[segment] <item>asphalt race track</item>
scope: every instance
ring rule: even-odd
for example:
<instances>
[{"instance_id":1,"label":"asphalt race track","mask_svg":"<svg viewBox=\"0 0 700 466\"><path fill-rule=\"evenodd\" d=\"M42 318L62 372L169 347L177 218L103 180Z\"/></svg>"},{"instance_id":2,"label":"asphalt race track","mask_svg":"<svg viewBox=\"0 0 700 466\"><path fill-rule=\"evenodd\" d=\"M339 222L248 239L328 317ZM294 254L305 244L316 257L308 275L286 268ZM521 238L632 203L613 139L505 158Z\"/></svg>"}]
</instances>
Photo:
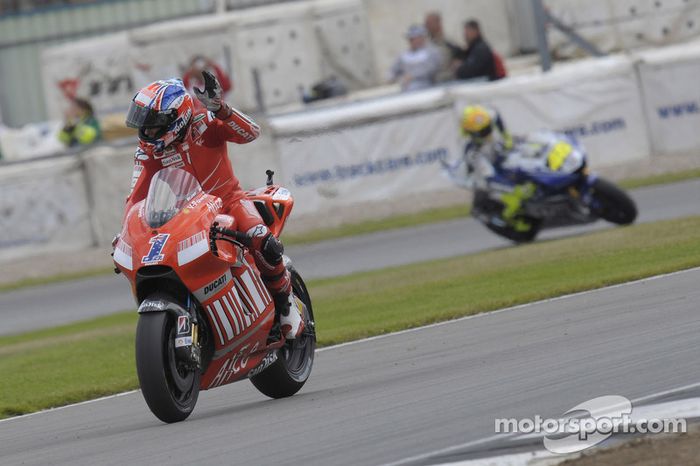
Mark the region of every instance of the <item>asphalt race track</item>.
<instances>
[{"instance_id":1,"label":"asphalt race track","mask_svg":"<svg viewBox=\"0 0 700 466\"><path fill-rule=\"evenodd\" d=\"M555 417L576 405L599 395L621 395L633 399L700 382L700 313L700 268L688 271L543 302L319 351L311 378L299 394L291 398L275 401L264 398L246 381L202 394L191 419L176 425L163 425L150 414L139 392L0 422L0 464L132 464L379 465L427 454L418 464L431 464L445 459L430 456L430 452L464 444L479 445L479 440L494 436L494 418Z\"/></svg>"},{"instance_id":2,"label":"asphalt race track","mask_svg":"<svg viewBox=\"0 0 700 466\"><path fill-rule=\"evenodd\" d=\"M304 246L289 247L287 251L296 266L306 279L343 275L355 272L471 253L494 248L511 246L509 242L494 235L471 218L323 242ZM53 326L134 308L135 304L126 281L122 277L109 275L99 277L30 288L0 294L0 335ZM640 210L639 222L647 222L700 214L700 179L680 183L643 188L632 192ZM544 231L540 238L545 239L577 234L609 227L604 221L593 225Z\"/></svg>"}]
</instances>

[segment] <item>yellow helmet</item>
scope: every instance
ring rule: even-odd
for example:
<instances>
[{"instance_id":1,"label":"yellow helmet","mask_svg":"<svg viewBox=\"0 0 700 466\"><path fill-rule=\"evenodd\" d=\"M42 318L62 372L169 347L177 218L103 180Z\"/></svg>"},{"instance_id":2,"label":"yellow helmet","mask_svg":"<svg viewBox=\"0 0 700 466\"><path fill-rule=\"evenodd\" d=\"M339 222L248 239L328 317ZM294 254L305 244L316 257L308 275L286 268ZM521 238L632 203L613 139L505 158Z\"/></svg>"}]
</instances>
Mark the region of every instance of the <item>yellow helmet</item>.
<instances>
[{"instance_id":1,"label":"yellow helmet","mask_svg":"<svg viewBox=\"0 0 700 466\"><path fill-rule=\"evenodd\" d=\"M477 140L486 138L493 132L493 122L490 112L482 106L478 105L471 105L466 107L463 113L462 123L461 127L462 133L465 137L470 137Z\"/></svg>"}]
</instances>

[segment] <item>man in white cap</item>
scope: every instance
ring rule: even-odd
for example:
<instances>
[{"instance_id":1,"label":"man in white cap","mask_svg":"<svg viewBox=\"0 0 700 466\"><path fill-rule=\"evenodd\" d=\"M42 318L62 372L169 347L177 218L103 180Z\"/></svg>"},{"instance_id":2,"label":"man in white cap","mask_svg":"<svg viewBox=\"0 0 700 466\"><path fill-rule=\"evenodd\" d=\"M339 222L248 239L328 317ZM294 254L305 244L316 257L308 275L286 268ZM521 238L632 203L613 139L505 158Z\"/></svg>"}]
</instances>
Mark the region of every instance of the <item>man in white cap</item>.
<instances>
[{"instance_id":1,"label":"man in white cap","mask_svg":"<svg viewBox=\"0 0 700 466\"><path fill-rule=\"evenodd\" d=\"M441 58L433 47L428 47L427 41L428 35L427 30L421 25L412 25L407 32L406 37L409 43L409 49L400 55L392 67L390 73L390 82L400 82L402 91L410 91L428 88L434 85L437 75L441 68Z\"/></svg>"}]
</instances>

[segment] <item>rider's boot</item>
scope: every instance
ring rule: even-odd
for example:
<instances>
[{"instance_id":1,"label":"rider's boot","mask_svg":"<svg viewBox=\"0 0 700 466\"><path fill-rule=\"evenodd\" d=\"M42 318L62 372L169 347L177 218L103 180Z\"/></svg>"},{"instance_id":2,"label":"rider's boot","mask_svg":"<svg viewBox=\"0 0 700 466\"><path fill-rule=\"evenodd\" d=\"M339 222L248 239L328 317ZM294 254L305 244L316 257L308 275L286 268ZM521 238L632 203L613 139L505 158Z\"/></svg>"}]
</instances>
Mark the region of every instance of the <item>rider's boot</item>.
<instances>
[{"instance_id":1,"label":"rider's boot","mask_svg":"<svg viewBox=\"0 0 700 466\"><path fill-rule=\"evenodd\" d=\"M262 278L274 299L276 314L279 324L279 330L286 339L294 339L303 332L304 325L301 313L302 306L298 303L292 291L290 273L285 267L283 257L284 248L281 242L264 226L255 226L249 234L253 237L256 263L261 273ZM272 341L280 338L278 332L274 329L270 337Z\"/></svg>"},{"instance_id":2,"label":"rider's boot","mask_svg":"<svg viewBox=\"0 0 700 466\"><path fill-rule=\"evenodd\" d=\"M274 298L277 313L278 313L281 331L287 340L292 340L300 336L304 329L304 323L302 317L302 308L297 298L291 293L277 293Z\"/></svg>"},{"instance_id":3,"label":"rider's boot","mask_svg":"<svg viewBox=\"0 0 700 466\"><path fill-rule=\"evenodd\" d=\"M515 186L512 191L501 194L501 200L504 205L502 213L502 218L512 227L517 231L524 232L529 231L532 225L521 217L519 216L523 203L534 195L536 187L533 183L520 184Z\"/></svg>"}]
</instances>

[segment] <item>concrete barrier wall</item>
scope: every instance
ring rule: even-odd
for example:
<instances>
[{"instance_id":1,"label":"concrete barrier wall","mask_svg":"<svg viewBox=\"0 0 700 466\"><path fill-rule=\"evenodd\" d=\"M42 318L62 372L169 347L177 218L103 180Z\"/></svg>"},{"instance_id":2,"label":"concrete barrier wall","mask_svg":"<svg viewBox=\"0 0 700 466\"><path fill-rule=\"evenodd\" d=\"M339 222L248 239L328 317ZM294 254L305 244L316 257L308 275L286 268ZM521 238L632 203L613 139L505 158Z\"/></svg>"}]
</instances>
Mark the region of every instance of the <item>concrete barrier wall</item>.
<instances>
[{"instance_id":1,"label":"concrete barrier wall","mask_svg":"<svg viewBox=\"0 0 700 466\"><path fill-rule=\"evenodd\" d=\"M106 245L119 232L126 198L129 192L133 163L134 148L121 148L99 147L80 155L84 162L85 174L90 195L95 240L97 244Z\"/></svg>"},{"instance_id":2,"label":"concrete barrier wall","mask_svg":"<svg viewBox=\"0 0 700 466\"><path fill-rule=\"evenodd\" d=\"M289 186L298 201L289 228L298 231L429 208L464 199L464 193L456 189L441 174L439 161L460 156L462 142L458 133L458 113L467 102L480 102L498 106L513 131L519 133L547 127L569 132L580 139L591 155L592 167L615 167L628 162L653 162L654 157L680 153L700 153L700 94L694 83L700 70L700 42L636 55L587 60L556 67L552 72L488 83L442 87L419 92L372 99L274 117L263 123L263 137L251 144L229 148L234 167L245 189L263 185L267 168L277 171L277 180ZM57 249L79 249L92 244L106 244L119 229L123 204L128 191L133 150L101 147L75 157L0 167L0 223L4 236L0 243L0 259Z\"/></svg>"},{"instance_id":3,"label":"concrete barrier wall","mask_svg":"<svg viewBox=\"0 0 700 466\"><path fill-rule=\"evenodd\" d=\"M6 260L27 255L35 255L52 251L76 250L90 246L94 243L91 215L86 186L85 171L81 160L73 158L63 158L57 160L28 162L16 165L4 166L0 171L0 231L3 235L0 239L0 260Z\"/></svg>"}]
</instances>

